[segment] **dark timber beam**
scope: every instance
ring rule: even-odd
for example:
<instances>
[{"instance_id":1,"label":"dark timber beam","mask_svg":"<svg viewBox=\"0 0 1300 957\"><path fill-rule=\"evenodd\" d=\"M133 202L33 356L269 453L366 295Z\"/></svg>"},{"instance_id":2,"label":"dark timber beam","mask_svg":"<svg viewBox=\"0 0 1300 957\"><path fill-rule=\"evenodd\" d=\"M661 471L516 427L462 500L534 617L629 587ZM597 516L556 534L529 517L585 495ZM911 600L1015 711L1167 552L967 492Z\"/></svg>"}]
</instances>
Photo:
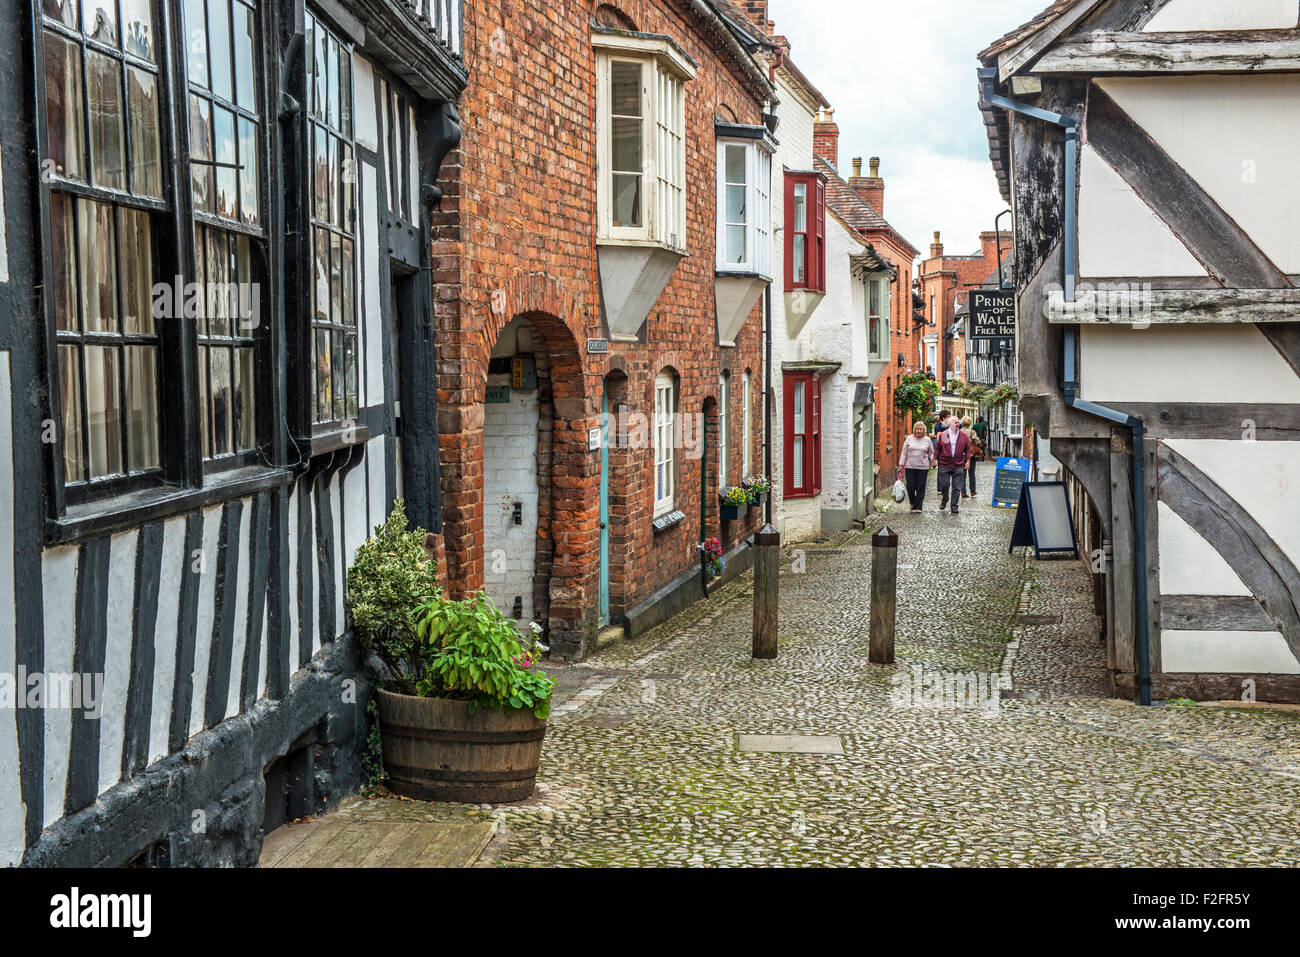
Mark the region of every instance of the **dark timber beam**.
<instances>
[{"instance_id":1,"label":"dark timber beam","mask_svg":"<svg viewBox=\"0 0 1300 957\"><path fill-rule=\"evenodd\" d=\"M1272 632L1277 630L1276 624L1254 596L1163 595L1161 599L1164 628L1173 630L1194 631L1243 631Z\"/></svg>"},{"instance_id":2,"label":"dark timber beam","mask_svg":"<svg viewBox=\"0 0 1300 957\"><path fill-rule=\"evenodd\" d=\"M1158 456L1160 498L1213 546L1252 593L1273 621L1273 629L1281 632L1293 654L1300 658L1300 572L1259 523L1235 500L1218 485L1184 457L1166 445L1161 445Z\"/></svg>"}]
</instances>

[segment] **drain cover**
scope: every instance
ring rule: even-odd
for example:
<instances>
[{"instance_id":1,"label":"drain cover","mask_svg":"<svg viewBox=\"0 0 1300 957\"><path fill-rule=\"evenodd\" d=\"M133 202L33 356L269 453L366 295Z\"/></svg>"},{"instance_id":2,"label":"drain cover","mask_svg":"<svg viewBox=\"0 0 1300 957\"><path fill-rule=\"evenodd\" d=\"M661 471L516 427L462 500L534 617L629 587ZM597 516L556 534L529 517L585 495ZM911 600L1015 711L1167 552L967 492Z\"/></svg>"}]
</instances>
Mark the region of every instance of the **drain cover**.
<instances>
[{"instance_id":1,"label":"drain cover","mask_svg":"<svg viewBox=\"0 0 1300 957\"><path fill-rule=\"evenodd\" d=\"M834 754L843 754L840 738L836 735L771 735L739 734L739 750L743 752Z\"/></svg>"}]
</instances>

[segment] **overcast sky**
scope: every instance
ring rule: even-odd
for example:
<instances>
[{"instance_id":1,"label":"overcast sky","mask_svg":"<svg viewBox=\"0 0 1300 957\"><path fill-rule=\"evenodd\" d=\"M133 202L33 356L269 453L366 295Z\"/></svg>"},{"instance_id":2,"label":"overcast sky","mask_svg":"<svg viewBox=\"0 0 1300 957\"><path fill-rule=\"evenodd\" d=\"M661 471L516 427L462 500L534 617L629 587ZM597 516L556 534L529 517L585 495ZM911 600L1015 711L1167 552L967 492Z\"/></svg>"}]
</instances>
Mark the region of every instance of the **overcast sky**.
<instances>
[{"instance_id":1,"label":"overcast sky","mask_svg":"<svg viewBox=\"0 0 1300 957\"><path fill-rule=\"evenodd\" d=\"M881 157L881 176L886 180L885 217L927 258L933 230L941 230L947 254L966 254L979 250L978 232L993 228L994 218L1004 207L988 157L988 144L977 105L976 54L993 40L1035 16L1049 5L1049 0L904 0L890 4L867 0L770 0L769 13L777 32L790 38L792 60L833 105L840 132L840 172L847 177L853 156Z\"/></svg>"}]
</instances>

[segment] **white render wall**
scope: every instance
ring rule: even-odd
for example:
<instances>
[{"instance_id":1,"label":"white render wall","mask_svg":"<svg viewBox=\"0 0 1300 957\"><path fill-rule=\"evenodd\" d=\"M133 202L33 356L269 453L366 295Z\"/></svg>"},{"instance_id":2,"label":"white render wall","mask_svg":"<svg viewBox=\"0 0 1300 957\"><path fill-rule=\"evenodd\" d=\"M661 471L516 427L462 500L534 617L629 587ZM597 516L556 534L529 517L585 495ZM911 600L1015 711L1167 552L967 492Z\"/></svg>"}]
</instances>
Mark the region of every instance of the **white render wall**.
<instances>
[{"instance_id":1,"label":"white render wall","mask_svg":"<svg viewBox=\"0 0 1300 957\"><path fill-rule=\"evenodd\" d=\"M485 591L506 617L511 616L516 596L522 598L523 622L533 619L533 584L536 560L536 539L538 516L538 474L537 451L539 414L538 393L512 390L509 403L484 405L484 493ZM489 375L488 386L510 386L510 375ZM513 511L515 502L522 503L522 524L514 524Z\"/></svg>"},{"instance_id":2,"label":"white render wall","mask_svg":"<svg viewBox=\"0 0 1300 957\"><path fill-rule=\"evenodd\" d=\"M777 71L779 129L778 146L772 169L772 218L773 229L771 318L773 331L771 381L773 391L772 424L770 437L772 466L772 498L774 523L784 540L798 540L816 537L820 531L820 498L790 500L787 506L783 496L783 392L782 363L792 359L792 344L788 338L784 296L785 261L784 176L785 171L804 171L812 169L814 164L813 139L814 113L805 107L782 71ZM763 467L761 443L754 453L754 472L761 472ZM755 402L762 403L764 384L756 381Z\"/></svg>"},{"instance_id":3,"label":"white render wall","mask_svg":"<svg viewBox=\"0 0 1300 957\"><path fill-rule=\"evenodd\" d=\"M1210 195L1284 273L1300 274L1300 191L1296 187L1296 158L1300 153L1300 74L1231 76L1117 77L1097 81L1098 85L1178 163ZM1296 3L1291 3L1292 27L1296 26Z\"/></svg>"}]
</instances>

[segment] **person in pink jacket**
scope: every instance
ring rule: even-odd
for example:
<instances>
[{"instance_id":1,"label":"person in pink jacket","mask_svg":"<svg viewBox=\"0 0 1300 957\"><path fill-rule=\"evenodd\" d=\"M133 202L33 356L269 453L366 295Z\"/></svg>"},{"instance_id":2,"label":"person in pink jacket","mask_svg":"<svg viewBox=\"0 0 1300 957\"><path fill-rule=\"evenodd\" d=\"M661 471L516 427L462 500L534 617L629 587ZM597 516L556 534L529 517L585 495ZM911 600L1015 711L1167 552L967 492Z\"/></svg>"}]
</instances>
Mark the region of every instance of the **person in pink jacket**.
<instances>
[{"instance_id":1,"label":"person in pink jacket","mask_svg":"<svg viewBox=\"0 0 1300 957\"><path fill-rule=\"evenodd\" d=\"M927 435L924 422L919 421L914 424L913 433L906 438L900 453L899 467L905 472L907 493L912 512L921 512L927 488L929 471L936 463L935 445Z\"/></svg>"}]
</instances>

